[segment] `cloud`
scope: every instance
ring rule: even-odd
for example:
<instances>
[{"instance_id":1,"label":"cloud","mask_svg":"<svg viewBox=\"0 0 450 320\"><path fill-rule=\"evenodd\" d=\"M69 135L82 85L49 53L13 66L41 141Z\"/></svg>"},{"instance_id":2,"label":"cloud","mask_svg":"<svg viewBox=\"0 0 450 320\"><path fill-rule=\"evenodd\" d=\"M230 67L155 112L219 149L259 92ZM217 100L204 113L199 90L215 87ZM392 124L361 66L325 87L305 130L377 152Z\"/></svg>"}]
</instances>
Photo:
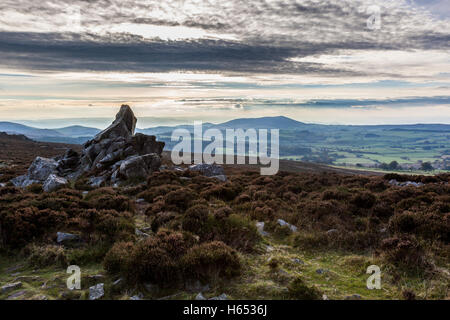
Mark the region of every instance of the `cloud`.
<instances>
[{"instance_id":1,"label":"cloud","mask_svg":"<svg viewBox=\"0 0 450 320\"><path fill-rule=\"evenodd\" d=\"M450 45L450 22L445 19L438 19L419 6L427 4L400 0L368 0L244 1L194 0L144 1L133 0L126 2L115 0L79 1L66 2L53 0L42 3L29 0L4 0L0 5L0 67L38 71L109 71L138 72L201 71L226 73L291 74L314 75L331 77L386 76L385 70L357 68L347 68L324 61L308 62L300 58L336 55L343 51L374 53L388 50L393 51L430 50L448 52ZM380 9L381 30L370 30L367 26L368 13L367 8L375 5ZM434 1L430 8L448 9L449 5L442 1ZM403 69L398 76L406 76L408 72Z\"/></svg>"}]
</instances>

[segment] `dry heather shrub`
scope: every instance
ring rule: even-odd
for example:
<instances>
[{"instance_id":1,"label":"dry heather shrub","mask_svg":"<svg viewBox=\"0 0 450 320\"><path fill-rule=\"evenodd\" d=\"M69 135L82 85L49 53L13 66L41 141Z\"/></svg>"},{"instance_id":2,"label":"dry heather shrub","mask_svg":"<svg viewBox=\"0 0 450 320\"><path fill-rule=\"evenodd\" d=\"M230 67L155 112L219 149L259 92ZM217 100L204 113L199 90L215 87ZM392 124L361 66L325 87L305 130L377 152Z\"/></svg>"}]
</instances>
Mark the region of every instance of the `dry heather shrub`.
<instances>
[{"instance_id":1,"label":"dry heather shrub","mask_svg":"<svg viewBox=\"0 0 450 320\"><path fill-rule=\"evenodd\" d=\"M27 207L14 210L5 210L0 212L0 222L2 233L3 242L7 245L14 247L22 246L35 239L39 239L52 232L59 226L63 225L67 218L67 214L64 212L47 209L40 210L35 207Z\"/></svg>"},{"instance_id":2,"label":"dry heather shrub","mask_svg":"<svg viewBox=\"0 0 450 320\"><path fill-rule=\"evenodd\" d=\"M26 187L26 191L32 193L39 194L43 192L43 189L42 184L35 183Z\"/></svg>"},{"instance_id":3,"label":"dry heather shrub","mask_svg":"<svg viewBox=\"0 0 450 320\"><path fill-rule=\"evenodd\" d=\"M200 193L200 196L206 199L215 198L217 198L226 201L231 201L235 199L239 194L241 189L237 186L229 182L222 184L218 184Z\"/></svg>"},{"instance_id":4,"label":"dry heather shrub","mask_svg":"<svg viewBox=\"0 0 450 320\"><path fill-rule=\"evenodd\" d=\"M110 187L101 187L103 188L98 188L89 192L85 197L85 200L88 201L95 199L102 196L108 195L113 196L118 195L117 191L114 188Z\"/></svg>"},{"instance_id":5,"label":"dry heather shrub","mask_svg":"<svg viewBox=\"0 0 450 320\"><path fill-rule=\"evenodd\" d=\"M422 247L418 242L414 236L407 236L405 235L401 237L394 237L386 239L382 241L380 249L382 250L382 254L386 260L394 265L401 267L405 267L409 269L425 269L430 268L430 265L426 259L424 251Z\"/></svg>"},{"instance_id":6,"label":"dry heather shrub","mask_svg":"<svg viewBox=\"0 0 450 320\"><path fill-rule=\"evenodd\" d=\"M160 212L156 214L151 223L151 227L153 232L156 232L160 227L164 226L175 219L180 215L175 212Z\"/></svg>"},{"instance_id":7,"label":"dry heather shrub","mask_svg":"<svg viewBox=\"0 0 450 320\"><path fill-rule=\"evenodd\" d=\"M175 184L180 184L180 178L183 174L173 171L163 170L165 171L158 172L154 172L147 180L147 185L149 188L166 184L174 185Z\"/></svg>"},{"instance_id":8,"label":"dry heather shrub","mask_svg":"<svg viewBox=\"0 0 450 320\"><path fill-rule=\"evenodd\" d=\"M135 206L133 202L127 197L119 195L115 195L105 194L106 195L101 195L90 200L89 203L91 205L95 208L99 210L104 209L113 209L118 211L122 211L135 212Z\"/></svg>"},{"instance_id":9,"label":"dry heather shrub","mask_svg":"<svg viewBox=\"0 0 450 320\"><path fill-rule=\"evenodd\" d=\"M213 242L205 243L195 246L188 250L188 251L182 260L185 266L187 274L191 275L195 278L202 280L208 280L220 278L230 278L240 274L241 264L237 252L222 242L216 241Z\"/></svg>"},{"instance_id":10,"label":"dry heather shrub","mask_svg":"<svg viewBox=\"0 0 450 320\"><path fill-rule=\"evenodd\" d=\"M351 198L351 203L354 205L359 208L368 209L372 208L376 201L376 198L372 193L365 191L361 192L359 192Z\"/></svg>"},{"instance_id":11,"label":"dry heather shrub","mask_svg":"<svg viewBox=\"0 0 450 320\"><path fill-rule=\"evenodd\" d=\"M184 215L182 224L183 230L189 231L198 234L202 232L205 227L207 223L209 209L204 205L197 205L188 209Z\"/></svg>"},{"instance_id":12,"label":"dry heather shrub","mask_svg":"<svg viewBox=\"0 0 450 320\"><path fill-rule=\"evenodd\" d=\"M289 296L291 299L302 300L319 300L323 297L321 293L316 287L312 286L311 287L307 286L301 277L297 277L289 284L288 288L288 292Z\"/></svg>"},{"instance_id":13,"label":"dry heather shrub","mask_svg":"<svg viewBox=\"0 0 450 320\"><path fill-rule=\"evenodd\" d=\"M167 185L155 186L157 187L152 187L138 194L137 197L145 199L147 202L152 203L156 197L157 198L159 196L163 196L173 191L183 188L179 185L169 185L165 184Z\"/></svg>"},{"instance_id":14,"label":"dry heather shrub","mask_svg":"<svg viewBox=\"0 0 450 320\"><path fill-rule=\"evenodd\" d=\"M222 207L220 207L220 208L214 211L214 217L219 220L224 219L231 215L233 212L233 211L230 207L226 206Z\"/></svg>"},{"instance_id":15,"label":"dry heather shrub","mask_svg":"<svg viewBox=\"0 0 450 320\"><path fill-rule=\"evenodd\" d=\"M52 266L67 267L67 258L63 247L54 245L45 245L41 246L34 244L28 244L22 251L22 255L27 258L27 262L30 266L34 267L41 268Z\"/></svg>"},{"instance_id":16,"label":"dry heather shrub","mask_svg":"<svg viewBox=\"0 0 450 320\"><path fill-rule=\"evenodd\" d=\"M103 266L106 271L111 274L117 274L122 273L126 271L128 267L130 254L134 247L134 244L131 242L116 242L113 246L108 252L105 256L103 262Z\"/></svg>"},{"instance_id":17,"label":"dry heather shrub","mask_svg":"<svg viewBox=\"0 0 450 320\"><path fill-rule=\"evenodd\" d=\"M419 216L415 213L407 211L396 214L390 218L389 223L389 230L395 233L410 233L416 230L417 227L421 225L421 220Z\"/></svg>"},{"instance_id":18,"label":"dry heather shrub","mask_svg":"<svg viewBox=\"0 0 450 320\"><path fill-rule=\"evenodd\" d=\"M197 198L196 194L190 189L186 188L182 188L177 190L169 192L164 198L165 207L166 211L176 211L183 212L189 207L191 202Z\"/></svg>"},{"instance_id":19,"label":"dry heather shrub","mask_svg":"<svg viewBox=\"0 0 450 320\"><path fill-rule=\"evenodd\" d=\"M159 284L167 284L180 281L183 275L183 265L179 259L185 254L187 250L195 244L195 238L186 233L177 232L168 230L160 230L156 236L149 237L143 241L136 244L131 252L129 259L129 267L127 268L125 276L132 282L137 283L143 281L150 281Z\"/></svg>"}]
</instances>

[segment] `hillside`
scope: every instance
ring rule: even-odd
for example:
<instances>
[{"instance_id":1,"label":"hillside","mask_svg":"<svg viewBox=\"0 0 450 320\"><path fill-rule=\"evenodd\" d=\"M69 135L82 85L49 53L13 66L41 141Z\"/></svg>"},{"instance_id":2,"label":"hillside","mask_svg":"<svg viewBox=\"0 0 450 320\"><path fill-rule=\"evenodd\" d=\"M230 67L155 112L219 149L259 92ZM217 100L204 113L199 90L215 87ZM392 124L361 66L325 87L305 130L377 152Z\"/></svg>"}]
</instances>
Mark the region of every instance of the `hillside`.
<instances>
[{"instance_id":1,"label":"hillside","mask_svg":"<svg viewBox=\"0 0 450 320\"><path fill-rule=\"evenodd\" d=\"M273 176L261 177L254 166L225 166L228 182L205 177L194 171L173 169L167 151L162 162L169 169L153 173L144 184L133 182L118 188L94 188L86 186L83 177L66 188L50 193L42 193L42 187L36 184L24 189L0 186L0 285L21 282L21 287L0 295L0 299L89 299L89 287L102 282L105 287L104 299L194 299L200 295L209 298L224 295L229 299L442 299L449 298L449 190L450 176L362 176L311 164L302 164ZM2 167L1 174L21 173L36 155L51 156L62 153L69 145L33 142L20 137L0 135ZM81 291L66 289L66 266L74 264L80 266L82 271ZM375 264L382 269L382 290L368 290L366 286L366 267ZM68 232L80 238L74 242L56 243L56 232ZM390 179L409 180L424 183L421 187L404 187L392 185ZM283 170L297 162L282 162Z\"/></svg>"}]
</instances>

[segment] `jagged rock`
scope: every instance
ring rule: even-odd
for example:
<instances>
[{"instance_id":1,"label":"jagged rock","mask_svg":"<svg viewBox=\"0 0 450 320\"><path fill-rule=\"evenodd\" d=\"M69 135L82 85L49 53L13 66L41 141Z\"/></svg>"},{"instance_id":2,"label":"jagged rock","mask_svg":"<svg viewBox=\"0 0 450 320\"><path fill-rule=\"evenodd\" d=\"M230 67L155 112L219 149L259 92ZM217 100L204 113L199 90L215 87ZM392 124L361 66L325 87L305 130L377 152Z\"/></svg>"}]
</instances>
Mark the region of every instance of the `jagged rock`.
<instances>
[{"instance_id":1,"label":"jagged rock","mask_svg":"<svg viewBox=\"0 0 450 320\"><path fill-rule=\"evenodd\" d=\"M43 190L46 192L51 192L63 187L68 184L68 181L64 178L58 176L54 174L50 174L43 184Z\"/></svg>"},{"instance_id":2,"label":"jagged rock","mask_svg":"<svg viewBox=\"0 0 450 320\"><path fill-rule=\"evenodd\" d=\"M193 165L189 166L189 170L194 171L198 171L203 175L208 177L212 177L216 176L225 175L224 169L220 166L215 164L208 164L205 163L201 164Z\"/></svg>"},{"instance_id":3,"label":"jagged rock","mask_svg":"<svg viewBox=\"0 0 450 320\"><path fill-rule=\"evenodd\" d=\"M130 300L141 300L145 297L144 296L142 293L138 293L138 294L131 297L130 296Z\"/></svg>"},{"instance_id":4,"label":"jagged rock","mask_svg":"<svg viewBox=\"0 0 450 320\"><path fill-rule=\"evenodd\" d=\"M121 163L119 170L119 175L126 179L135 178L141 178L146 176L158 168L161 162L160 157L156 154L149 154L142 156L133 156L127 159Z\"/></svg>"},{"instance_id":5,"label":"jagged rock","mask_svg":"<svg viewBox=\"0 0 450 320\"><path fill-rule=\"evenodd\" d=\"M89 300L96 300L101 299L104 295L104 284L102 283L100 283L96 285L89 288Z\"/></svg>"},{"instance_id":6,"label":"jagged rock","mask_svg":"<svg viewBox=\"0 0 450 320\"><path fill-rule=\"evenodd\" d=\"M1 287L1 293L3 294L17 289L22 287L22 282L16 282L14 283L10 283L5 285Z\"/></svg>"},{"instance_id":7,"label":"jagged rock","mask_svg":"<svg viewBox=\"0 0 450 320\"><path fill-rule=\"evenodd\" d=\"M84 174L89 177L88 183L93 187L99 187L105 185L119 185L123 180L137 178L144 178L161 167L161 154L164 147L164 142L157 142L156 137L139 133L134 135L136 119L129 105L122 105L113 123L107 128L99 133L95 137L84 144L80 154L69 148L62 156L51 159L37 157L28 170L28 174L14 178L11 182L16 186L25 187L34 183L44 183L52 173L58 178L52 177L51 182L63 183L61 179L74 180Z\"/></svg>"},{"instance_id":8,"label":"jagged rock","mask_svg":"<svg viewBox=\"0 0 450 320\"><path fill-rule=\"evenodd\" d=\"M134 148L138 153L139 154L151 154L155 153L160 155L162 153L165 143L156 141L156 137L155 136L151 136L140 133L136 133L131 139L131 143Z\"/></svg>"},{"instance_id":9,"label":"jagged rock","mask_svg":"<svg viewBox=\"0 0 450 320\"><path fill-rule=\"evenodd\" d=\"M293 225L292 225L285 221L281 219L278 219L277 221L280 226L285 226L289 227L289 229L293 232L297 232L297 227Z\"/></svg>"},{"instance_id":10,"label":"jagged rock","mask_svg":"<svg viewBox=\"0 0 450 320\"><path fill-rule=\"evenodd\" d=\"M68 233L58 232L57 233L57 242L60 243L71 241L81 240L79 239L81 238L77 235Z\"/></svg>"},{"instance_id":11,"label":"jagged rock","mask_svg":"<svg viewBox=\"0 0 450 320\"><path fill-rule=\"evenodd\" d=\"M88 184L93 187L99 187L103 186L106 182L107 178L103 176L97 176L99 177L94 176L89 178Z\"/></svg>"},{"instance_id":12,"label":"jagged rock","mask_svg":"<svg viewBox=\"0 0 450 320\"><path fill-rule=\"evenodd\" d=\"M98 142L102 140L119 138L121 137L128 138L132 136L134 132L137 120L133 113L131 109L128 105L122 105L120 110L115 119L113 123L106 129L97 134L91 142Z\"/></svg>"},{"instance_id":13,"label":"jagged rock","mask_svg":"<svg viewBox=\"0 0 450 320\"><path fill-rule=\"evenodd\" d=\"M195 300L207 300L203 295L202 293L198 293L196 297L195 296Z\"/></svg>"},{"instance_id":14,"label":"jagged rock","mask_svg":"<svg viewBox=\"0 0 450 320\"><path fill-rule=\"evenodd\" d=\"M214 178L219 180L223 182L226 182L227 181L227 177L224 175L216 175L218 176L213 176L210 178Z\"/></svg>"},{"instance_id":15,"label":"jagged rock","mask_svg":"<svg viewBox=\"0 0 450 320\"><path fill-rule=\"evenodd\" d=\"M265 223L263 222L256 222L256 226L257 230L261 236L267 236L268 234L264 229Z\"/></svg>"},{"instance_id":16,"label":"jagged rock","mask_svg":"<svg viewBox=\"0 0 450 320\"><path fill-rule=\"evenodd\" d=\"M36 157L28 169L27 174L22 176L17 177L11 180L14 185L18 187L25 187L30 185L34 183L44 183L47 178L52 174L57 174L58 162L53 159L46 158L40 157Z\"/></svg>"}]
</instances>

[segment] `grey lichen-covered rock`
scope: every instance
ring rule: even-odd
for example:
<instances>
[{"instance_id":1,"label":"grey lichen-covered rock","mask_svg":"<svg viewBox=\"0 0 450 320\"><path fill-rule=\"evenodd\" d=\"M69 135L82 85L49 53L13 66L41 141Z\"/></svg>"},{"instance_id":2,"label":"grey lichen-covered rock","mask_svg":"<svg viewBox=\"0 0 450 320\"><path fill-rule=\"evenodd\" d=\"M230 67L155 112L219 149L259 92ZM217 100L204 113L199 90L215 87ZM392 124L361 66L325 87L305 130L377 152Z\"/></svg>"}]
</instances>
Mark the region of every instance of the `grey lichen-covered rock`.
<instances>
[{"instance_id":1,"label":"grey lichen-covered rock","mask_svg":"<svg viewBox=\"0 0 450 320\"><path fill-rule=\"evenodd\" d=\"M102 283L100 283L96 285L89 288L89 300L96 300L101 299L104 295L104 284Z\"/></svg>"},{"instance_id":2,"label":"grey lichen-covered rock","mask_svg":"<svg viewBox=\"0 0 450 320\"><path fill-rule=\"evenodd\" d=\"M224 175L216 175L218 176L214 176L210 177L213 178L223 182L226 182L227 181L227 177Z\"/></svg>"},{"instance_id":3,"label":"grey lichen-covered rock","mask_svg":"<svg viewBox=\"0 0 450 320\"><path fill-rule=\"evenodd\" d=\"M258 233L262 236L267 236L268 234L264 229L265 223L263 222L256 222L256 226Z\"/></svg>"},{"instance_id":4,"label":"grey lichen-covered rock","mask_svg":"<svg viewBox=\"0 0 450 320\"><path fill-rule=\"evenodd\" d=\"M46 192L51 192L61 188L67 185L68 183L67 179L60 177L54 174L50 174L43 184L43 190Z\"/></svg>"},{"instance_id":5,"label":"grey lichen-covered rock","mask_svg":"<svg viewBox=\"0 0 450 320\"><path fill-rule=\"evenodd\" d=\"M59 232L57 232L57 241L58 243L62 243L72 241L76 241L80 240L80 237L78 235L74 234Z\"/></svg>"},{"instance_id":6,"label":"grey lichen-covered rock","mask_svg":"<svg viewBox=\"0 0 450 320\"><path fill-rule=\"evenodd\" d=\"M127 138L133 135L135 127L137 120L133 113L131 109L128 105L122 105L119 112L117 113L116 118L112 124L107 128L96 135L92 141L97 142L107 139L112 139L122 137Z\"/></svg>"},{"instance_id":7,"label":"grey lichen-covered rock","mask_svg":"<svg viewBox=\"0 0 450 320\"><path fill-rule=\"evenodd\" d=\"M10 283L3 286L2 286L0 291L2 294L18 289L22 287L22 282L13 282L15 283Z\"/></svg>"},{"instance_id":8,"label":"grey lichen-covered rock","mask_svg":"<svg viewBox=\"0 0 450 320\"><path fill-rule=\"evenodd\" d=\"M57 172L58 162L53 159L46 158L40 157L36 157L28 169L27 174L17 177L10 181L17 187L26 187L34 183L44 183L47 178L52 174L56 174Z\"/></svg>"},{"instance_id":9,"label":"grey lichen-covered rock","mask_svg":"<svg viewBox=\"0 0 450 320\"><path fill-rule=\"evenodd\" d=\"M195 300L207 300L203 295L202 293L198 293L196 297L195 296Z\"/></svg>"},{"instance_id":10,"label":"grey lichen-covered rock","mask_svg":"<svg viewBox=\"0 0 450 320\"><path fill-rule=\"evenodd\" d=\"M280 226L286 226L293 232L297 232L297 230L298 230L296 226L292 225L285 221L281 219L278 219L277 221Z\"/></svg>"},{"instance_id":11,"label":"grey lichen-covered rock","mask_svg":"<svg viewBox=\"0 0 450 320\"><path fill-rule=\"evenodd\" d=\"M209 177L219 176L222 175L224 176L225 174L223 167L219 165L215 164L208 164L204 163L202 164L198 164L189 166L189 170L194 171L198 171L203 175Z\"/></svg>"},{"instance_id":12,"label":"grey lichen-covered rock","mask_svg":"<svg viewBox=\"0 0 450 320\"><path fill-rule=\"evenodd\" d=\"M113 123L107 128L99 133L92 139L83 144L83 149L79 154L70 148L61 156L50 159L39 157L35 159L25 175L14 178L11 182L17 187L25 187L34 183L44 183L50 175L54 175L49 182L49 188L58 187L64 179L72 181L83 175L89 177L88 184L92 187L99 187L105 185L119 185L125 180L138 178L145 179L147 175L159 169L161 162L161 156L164 146L164 142L157 142L155 136L150 136L140 133L134 134L136 122L136 118L128 105L122 105Z\"/></svg>"}]
</instances>

